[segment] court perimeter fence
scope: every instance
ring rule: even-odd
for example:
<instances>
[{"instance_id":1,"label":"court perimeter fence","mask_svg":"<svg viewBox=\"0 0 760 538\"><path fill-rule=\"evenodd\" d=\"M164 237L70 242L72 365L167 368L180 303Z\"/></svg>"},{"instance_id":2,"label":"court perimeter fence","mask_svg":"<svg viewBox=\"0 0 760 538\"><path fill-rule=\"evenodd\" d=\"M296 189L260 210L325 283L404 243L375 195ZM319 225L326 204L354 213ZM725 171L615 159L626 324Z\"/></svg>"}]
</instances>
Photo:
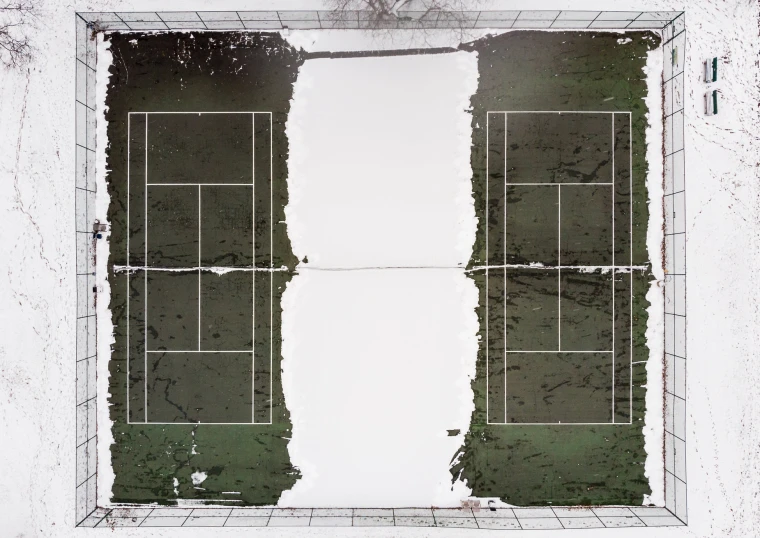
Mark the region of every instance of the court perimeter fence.
<instances>
[{"instance_id":1,"label":"court perimeter fence","mask_svg":"<svg viewBox=\"0 0 760 538\"><path fill-rule=\"evenodd\" d=\"M553 508L500 510L496 518L493 513L416 509L414 525L507 529L630 526L670 526L687 524L686 434L686 314L684 74L686 40L684 12L665 11L493 11L439 12L403 11L394 19L380 19L370 11L180 11L172 12L114 12L76 13L75 176L76 275L77 295L76 318L76 486L75 524L84 527L145 526L241 525L244 521L233 516L242 509L180 508L157 511L150 507L97 506L97 470L96 325L95 301L97 290L94 258L96 182L95 178L96 114L95 89L96 47L94 33L100 31L244 30L285 31L300 29L382 29L413 30L524 29L603 30L648 29L658 31L663 36L664 72L663 76L665 259L665 433L665 507L599 507L580 509ZM335 517L335 525L403 525L403 509L367 510L346 508L323 514L307 508L292 512L264 508L258 517L245 518L246 526L312 525L315 518L323 525L332 523L328 518Z\"/></svg>"}]
</instances>

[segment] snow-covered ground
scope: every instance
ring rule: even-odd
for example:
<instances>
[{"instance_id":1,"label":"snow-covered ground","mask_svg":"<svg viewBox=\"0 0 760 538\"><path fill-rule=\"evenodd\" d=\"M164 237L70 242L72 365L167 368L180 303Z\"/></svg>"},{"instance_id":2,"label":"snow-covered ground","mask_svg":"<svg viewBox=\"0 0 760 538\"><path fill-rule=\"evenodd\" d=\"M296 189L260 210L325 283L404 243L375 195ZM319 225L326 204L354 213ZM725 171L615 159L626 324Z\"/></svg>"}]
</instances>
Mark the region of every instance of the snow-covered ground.
<instances>
[{"instance_id":1,"label":"snow-covered ground","mask_svg":"<svg viewBox=\"0 0 760 538\"><path fill-rule=\"evenodd\" d=\"M112 486L116 477L110 461L110 448L114 441L109 405L110 394L109 387L109 364L105 361L96 361L97 424L108 426L98 429L97 456L98 467L96 504L103 505L110 503ZM110 351L115 341L113 319L110 308L111 298L111 286L107 279L108 263L110 253L110 229L104 233L103 240L96 242L96 282L99 287L97 309L97 356L110 356ZM98 60L95 77L96 81L96 101L95 110L99 118L103 118L106 111L105 105L109 79L108 70L112 62L110 43L100 35L97 42L97 56ZM107 169L105 144L98 144L96 148L96 213L101 222L106 223L110 200L105 179ZM106 121L97 121L97 140L107 140Z\"/></svg>"},{"instance_id":2,"label":"snow-covered ground","mask_svg":"<svg viewBox=\"0 0 760 538\"><path fill-rule=\"evenodd\" d=\"M456 54L309 60L300 68L287 125L289 144L289 204L285 211L294 253L302 261L283 298L283 386L294 429L289 454L304 477L279 500L282 506L457 506L470 492L462 482L452 489L449 462L463 442L474 406L470 382L474 375L478 344L477 289L463 271L471 255L476 225L470 166L471 127L470 98L477 88L477 53L460 52ZM461 430L459 435L449 436L446 430Z\"/></svg>"},{"instance_id":3,"label":"snow-covered ground","mask_svg":"<svg viewBox=\"0 0 760 538\"><path fill-rule=\"evenodd\" d=\"M617 10L687 9L688 34L686 84L686 183L688 295L688 373L687 442L689 527L685 529L597 531L600 535L713 536L753 536L760 517L760 433L757 425L760 373L754 366L760 342L758 334L760 307L754 270L759 264L760 189L757 170L760 154L758 147L758 5L748 1L719 2L703 0L684 4L662 0L621 0L614 5ZM75 304L74 257L74 11L139 11L177 8L172 3L145 0L76 2L71 4L43 0L34 36L36 58L26 71L0 73L0 175L0 204L4 225L0 240L0 268L5 276L0 292L3 338L0 342L0 431L4 432L0 470L5 481L0 497L4 536L69 536L89 531L73 529L74 492ZM723 58L720 87L722 108L719 116L704 118L701 61L715 55ZM430 529L276 529L259 530L271 536L331 535L428 536L443 532ZM609 9L608 1L588 0L581 5L564 0L533 0L530 9ZM317 7L320 3L306 0L299 2L247 2L245 9L292 9ZM241 9L239 3L228 0L187 0L181 9ZM155 536L170 534L167 530L119 530L125 535ZM486 8L516 9L523 6L492 1ZM196 529L193 536L213 536L220 531ZM442 44L453 37L446 33L427 41ZM475 534L483 531L448 530L446 534ZM582 536L578 531L564 531L563 536Z\"/></svg>"},{"instance_id":4,"label":"snow-covered ground","mask_svg":"<svg viewBox=\"0 0 760 538\"><path fill-rule=\"evenodd\" d=\"M663 125L660 118L663 105L660 87L663 75L663 50L659 48L649 52L645 69L647 84L647 120L649 124L646 130L648 174L646 182L650 207L647 235L647 252L652 268L654 279L646 296L649 303L646 336L649 357L646 365L647 381L645 423L643 428L646 454L645 471L652 493L644 499L644 504L665 505L665 477L663 453L664 439L664 419L661 410L664 387L662 377L664 353L664 298L662 285L664 274L661 246L663 242L664 220L661 204L663 197L663 166L660 146L652 142L663 140Z\"/></svg>"}]
</instances>

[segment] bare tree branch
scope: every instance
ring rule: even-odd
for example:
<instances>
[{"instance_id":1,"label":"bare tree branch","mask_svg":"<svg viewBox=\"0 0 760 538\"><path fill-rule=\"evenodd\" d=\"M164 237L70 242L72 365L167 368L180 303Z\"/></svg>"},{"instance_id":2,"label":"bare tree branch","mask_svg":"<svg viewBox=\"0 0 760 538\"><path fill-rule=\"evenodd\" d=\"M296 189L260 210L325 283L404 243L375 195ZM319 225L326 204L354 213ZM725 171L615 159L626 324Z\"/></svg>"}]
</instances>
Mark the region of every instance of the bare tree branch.
<instances>
[{"instance_id":1,"label":"bare tree branch","mask_svg":"<svg viewBox=\"0 0 760 538\"><path fill-rule=\"evenodd\" d=\"M0 63L6 68L17 68L22 66L31 59L32 49L28 33L31 20L35 14L35 7L32 0L0 0Z\"/></svg>"},{"instance_id":2,"label":"bare tree branch","mask_svg":"<svg viewBox=\"0 0 760 538\"><path fill-rule=\"evenodd\" d=\"M462 41L466 38L474 23L472 15L473 6L486 2L486 0L328 0L332 13L332 19L336 21L350 21L359 19L361 26L368 30L378 31L391 38L400 36L392 30L401 29L412 30L406 35L411 38L421 36L426 43L429 30L444 29L455 32Z\"/></svg>"}]
</instances>

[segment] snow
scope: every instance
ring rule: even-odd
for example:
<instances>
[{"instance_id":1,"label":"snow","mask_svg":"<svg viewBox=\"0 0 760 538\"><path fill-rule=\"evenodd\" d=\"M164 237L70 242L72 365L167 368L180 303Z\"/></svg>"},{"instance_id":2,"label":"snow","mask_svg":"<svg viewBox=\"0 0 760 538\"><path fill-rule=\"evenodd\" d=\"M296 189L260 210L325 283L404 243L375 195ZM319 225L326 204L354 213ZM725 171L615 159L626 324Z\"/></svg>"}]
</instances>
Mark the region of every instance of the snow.
<instances>
[{"instance_id":1,"label":"snow","mask_svg":"<svg viewBox=\"0 0 760 538\"><path fill-rule=\"evenodd\" d=\"M97 315L97 351L99 357L110 356L112 346L115 341L114 330L110 308L111 287L107 277L108 271L110 226L107 216L110 200L105 179L107 171L106 166L106 145L100 142L107 139L105 113L107 109L105 105L108 83L108 71L113 59L110 50L110 44L99 34L97 46L96 85L96 104L95 111L97 119L96 174L96 219L109 226L109 230L103 234L103 238L96 242L96 281L98 288ZM110 395L109 388L109 369L108 362L98 360L97 365L97 419L98 423L97 456L99 464L98 469L98 506L106 506L110 503L115 474L110 464L111 458L110 448L114 441L108 399Z\"/></svg>"},{"instance_id":2,"label":"snow","mask_svg":"<svg viewBox=\"0 0 760 538\"><path fill-rule=\"evenodd\" d=\"M208 477L207 473L200 471L196 471L191 474L191 479L193 486L197 487L201 485L204 480Z\"/></svg>"},{"instance_id":3,"label":"snow","mask_svg":"<svg viewBox=\"0 0 760 538\"><path fill-rule=\"evenodd\" d=\"M303 476L290 491L284 492L278 504L287 507L330 507L457 506L471 491L459 481L452 492L449 466L468 428L473 405L469 380L474 377L477 289L461 272L411 269L338 272L306 272L290 282L284 298L283 384L294 427L289 452ZM460 435L448 436L447 430L460 429Z\"/></svg>"},{"instance_id":4,"label":"snow","mask_svg":"<svg viewBox=\"0 0 760 538\"><path fill-rule=\"evenodd\" d=\"M458 267L466 265L471 255L476 225L471 188L469 99L477 88L477 55L460 51L454 54L368 58L306 60L298 75L287 130L290 146L288 189L291 201L286 210L288 232L297 258L308 256L308 267L339 268L406 266Z\"/></svg>"},{"instance_id":5,"label":"snow","mask_svg":"<svg viewBox=\"0 0 760 538\"><path fill-rule=\"evenodd\" d=\"M756 364L760 307L754 268L760 266L758 237L760 186L757 180L758 146L758 8L754 2L701 0L686 4L669 0L621 0L614 5L619 10L687 9L686 134L688 301L688 366L687 443L689 528L643 531L658 536L755 536L760 515L760 434L757 424L760 378ZM26 71L4 71L0 77L0 130L4 151L0 152L0 207L4 233L0 235L0 269L4 278L0 290L0 321L5 337L0 342L0 380L3 490L0 494L5 535L65 537L89 532L73 529L74 487L75 372L74 347L76 329L74 228L74 107L73 10L149 11L173 6L148 0L65 2L42 0L35 36L36 58ZM261 532L274 536L432 536L443 532L429 529L276 529ZM716 117L703 117L702 60L715 56L721 57L721 111ZM308 9L319 5L315 0L251 2L246 9ZM533 0L531 9L575 9L568 0ZM167 529L119 529L122 536L165 536ZM186 0L183 10L211 9L206 0ZM587 0L582 9L606 9L608 1ZM213 9L235 9L239 2L215 0ZM217 536L218 529L194 529L193 537ZM604 536L627 536L637 531L609 529ZM516 9L494 0L487 9ZM248 535L251 529L227 530L228 535ZM561 536L586 536L585 532L566 530ZM453 536L483 532L447 530ZM530 536L557 536L536 530Z\"/></svg>"},{"instance_id":6,"label":"snow","mask_svg":"<svg viewBox=\"0 0 760 538\"><path fill-rule=\"evenodd\" d=\"M663 166L661 145L653 142L663 140L663 127L661 119L663 107L661 85L663 78L663 54L662 47L648 52L647 63L644 70L647 78L647 118L648 126L646 130L648 173L646 184L648 192L649 218L647 230L647 252L652 265L653 279L646 297L649 302L646 336L646 343L649 350L649 357L646 365L647 379L646 408L644 430L646 458L645 471L652 493L643 499L643 504L665 505L665 470L663 450L664 442L663 400L664 320L664 298L663 289L664 273L661 246L664 240L663 193Z\"/></svg>"},{"instance_id":7,"label":"snow","mask_svg":"<svg viewBox=\"0 0 760 538\"><path fill-rule=\"evenodd\" d=\"M470 98L477 88L477 54L462 52L446 55L307 60L299 73L286 129L290 145L288 186L291 199L285 214L295 255L309 263L301 263L283 298L283 386L294 429L289 454L304 476L279 501L280 506L354 506L377 507L410 506L457 506L471 491L459 481L452 490L449 465L468 431L474 401L471 386L478 346L477 289L463 269L471 255L477 225L472 195L470 160L471 132ZM459 435L449 436L446 430L461 430Z\"/></svg>"}]
</instances>

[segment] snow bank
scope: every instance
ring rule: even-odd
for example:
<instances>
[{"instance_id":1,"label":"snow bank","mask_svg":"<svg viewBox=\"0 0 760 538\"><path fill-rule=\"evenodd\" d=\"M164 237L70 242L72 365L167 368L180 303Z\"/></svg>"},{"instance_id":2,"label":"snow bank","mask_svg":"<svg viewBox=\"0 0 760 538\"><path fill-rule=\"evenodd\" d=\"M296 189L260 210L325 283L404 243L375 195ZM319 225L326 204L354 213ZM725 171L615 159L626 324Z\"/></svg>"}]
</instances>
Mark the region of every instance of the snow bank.
<instances>
[{"instance_id":1,"label":"snow bank","mask_svg":"<svg viewBox=\"0 0 760 538\"><path fill-rule=\"evenodd\" d=\"M112 314L110 309L111 287L107 278L110 249L110 226L107 219L107 215L110 202L106 180L107 123L104 116L107 110L105 105L109 75L108 70L113 60L109 42L105 41L102 34L97 34L96 103L95 109L97 131L96 160L96 177L95 218L107 225L108 229L96 243L96 282L98 287L97 300L97 369L97 418L98 428L97 451L97 489L99 506L106 506L110 503L115 475L111 465L111 456L110 447L114 442L109 401L109 361L103 358L110 358L112 345L115 341Z\"/></svg>"},{"instance_id":2,"label":"snow bank","mask_svg":"<svg viewBox=\"0 0 760 538\"><path fill-rule=\"evenodd\" d=\"M280 506L457 506L471 491L460 481L452 488L449 466L467 431L474 404L471 387L477 351L477 290L463 269L471 255L476 226L470 170L471 121L469 99L477 88L477 55L459 51L454 54L306 61L299 74L287 127L290 146L287 219L294 252L301 259L309 257L288 286L283 299L283 386L294 429L289 455L304 477L280 498Z\"/></svg>"},{"instance_id":3,"label":"snow bank","mask_svg":"<svg viewBox=\"0 0 760 538\"><path fill-rule=\"evenodd\" d=\"M476 55L462 52L453 54L373 58L309 60L300 70L288 123L288 135L291 146L288 185L290 202L286 210L289 236L298 259L308 256L308 267L343 268L390 266L418 266L454 267L467 265L475 235L469 154L470 128L469 104L462 98L477 86Z\"/></svg>"},{"instance_id":4,"label":"snow bank","mask_svg":"<svg viewBox=\"0 0 760 538\"><path fill-rule=\"evenodd\" d=\"M647 127L645 135L647 143L646 155L648 166L646 184L648 192L649 220L647 231L647 253L652 265L654 279L646 296L649 302L646 338L649 355L646 366L647 378L646 408L644 430L646 458L645 471L652 493L644 496L643 503L664 506L665 502L663 401L664 396L663 375L664 362L664 276L662 251L664 238L663 191L663 156L662 151L663 129L662 117L663 111L662 94L663 54L662 47L648 52L647 62L644 69L647 81Z\"/></svg>"}]
</instances>

